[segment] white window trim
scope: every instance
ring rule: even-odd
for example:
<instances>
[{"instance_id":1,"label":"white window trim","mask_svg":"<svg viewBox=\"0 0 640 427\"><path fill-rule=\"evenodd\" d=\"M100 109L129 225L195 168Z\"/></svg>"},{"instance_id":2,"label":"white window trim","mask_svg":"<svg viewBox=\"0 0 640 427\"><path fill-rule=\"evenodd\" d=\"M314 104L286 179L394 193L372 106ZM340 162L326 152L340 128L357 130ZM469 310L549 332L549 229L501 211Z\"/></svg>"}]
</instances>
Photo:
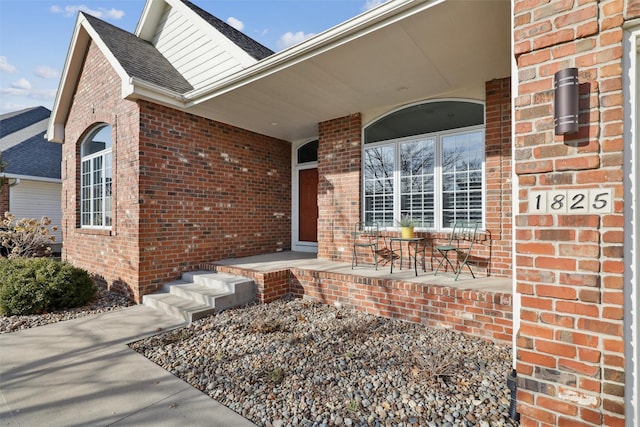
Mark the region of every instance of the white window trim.
<instances>
[{"instance_id":1,"label":"white window trim","mask_svg":"<svg viewBox=\"0 0 640 427\"><path fill-rule=\"evenodd\" d=\"M95 199L93 192L94 188L93 181L93 176L94 170L92 165L95 158L102 157L103 159L103 164L102 173L104 178L102 185L103 194L102 203L103 221L104 221L106 210L107 210L106 205L106 177L104 173L106 162L105 156L112 153L112 148L107 148L107 149L82 157L80 163L80 228L85 229L111 230L112 226L99 225L89 224L91 225L83 224L83 204L84 200L82 196L82 179L83 171L82 166L86 160L91 165L90 178L91 182L89 187L91 192L90 205L92 206ZM89 214L92 223L94 215L93 208L92 207ZM113 163L111 167L113 171ZM113 194L113 186L111 192Z\"/></svg>"},{"instance_id":2,"label":"white window trim","mask_svg":"<svg viewBox=\"0 0 640 427\"><path fill-rule=\"evenodd\" d=\"M301 252L318 253L318 242L307 242L299 240L299 173L301 170L318 168L318 161L314 162L298 163L298 150L307 144L319 139L315 137L300 143L296 146L292 146L292 154L291 158L292 162L292 176L291 219L292 221L291 226L292 230L291 237L291 247L293 251Z\"/></svg>"},{"instance_id":3,"label":"white window trim","mask_svg":"<svg viewBox=\"0 0 640 427\"><path fill-rule=\"evenodd\" d=\"M396 161L394 165L394 218L399 220L400 216L401 195L400 188L400 171L398 161L400 157L400 144L407 142L428 139L436 140L435 147L434 186L434 206L434 228L417 227L415 231L429 231L433 232L451 230L451 228L442 227L442 173L441 168L442 138L446 136L478 131L482 131L484 150L481 170L482 176L481 201L482 219L479 229L485 229L486 219L486 125L478 125L467 127L447 130L434 133L424 134L375 142L361 145L361 159L363 159L361 166L362 185L361 204L361 217L364 222L365 216L366 196L364 187L365 171L365 149L381 146L394 145L394 154ZM400 227L380 227L385 231L398 231Z\"/></svg>"},{"instance_id":4,"label":"white window trim","mask_svg":"<svg viewBox=\"0 0 640 427\"><path fill-rule=\"evenodd\" d=\"M625 266L624 270L625 330L625 392L625 426L637 426L640 419L640 406L639 402L640 390L640 328L639 324L640 302L640 292L638 288L638 277L640 273L640 262L637 257L640 252L640 198L637 193L640 186L640 152L638 146L640 135L640 121L638 117L640 110L640 18L624 24L623 53L624 105L625 114L624 121L624 138L625 144L624 181L625 231L624 252Z\"/></svg>"}]
</instances>

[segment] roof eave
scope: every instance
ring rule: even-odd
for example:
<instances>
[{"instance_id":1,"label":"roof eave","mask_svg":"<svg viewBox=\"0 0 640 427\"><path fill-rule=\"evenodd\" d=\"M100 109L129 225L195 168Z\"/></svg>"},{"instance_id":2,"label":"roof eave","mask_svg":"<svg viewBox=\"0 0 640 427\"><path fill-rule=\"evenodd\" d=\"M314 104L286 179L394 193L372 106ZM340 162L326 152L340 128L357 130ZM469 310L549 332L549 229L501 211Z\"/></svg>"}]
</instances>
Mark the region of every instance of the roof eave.
<instances>
[{"instance_id":1,"label":"roof eave","mask_svg":"<svg viewBox=\"0 0 640 427\"><path fill-rule=\"evenodd\" d=\"M62 183L62 180L58 178L53 178L36 176L16 174L6 173L0 173L0 177L11 179L21 179L25 180L45 182L58 183Z\"/></svg>"},{"instance_id":2,"label":"roof eave","mask_svg":"<svg viewBox=\"0 0 640 427\"><path fill-rule=\"evenodd\" d=\"M129 76L82 13L79 12L67 57L61 79L46 135L47 139L52 142L64 143L64 127L73 98L74 91L84 62L84 55L91 41L95 43L119 76L123 85L127 82Z\"/></svg>"},{"instance_id":3,"label":"roof eave","mask_svg":"<svg viewBox=\"0 0 640 427\"><path fill-rule=\"evenodd\" d=\"M180 93L170 90L166 88L135 77L129 77L127 84L123 84L122 89L122 97L129 100L144 99L149 100L164 105L179 109L185 109L184 96Z\"/></svg>"},{"instance_id":4,"label":"roof eave","mask_svg":"<svg viewBox=\"0 0 640 427\"><path fill-rule=\"evenodd\" d=\"M132 99L143 98L150 99L179 108L184 106L182 102L182 95L154 84L130 76L116 58L82 13L79 13L69 49L48 127L46 137L51 142L63 143L65 136L64 129L70 107L73 101L73 95L83 64L84 55L91 41L96 44L120 78L121 82L121 92L123 99Z\"/></svg>"},{"instance_id":5,"label":"roof eave","mask_svg":"<svg viewBox=\"0 0 640 427\"><path fill-rule=\"evenodd\" d=\"M188 105L194 105L216 97L306 60L375 30L446 1L447 0L397 0L384 3L382 5L342 23L298 44L277 53L258 62L254 65L242 71L215 82L212 85L185 93Z\"/></svg>"},{"instance_id":6,"label":"roof eave","mask_svg":"<svg viewBox=\"0 0 640 427\"><path fill-rule=\"evenodd\" d=\"M64 140L64 126L72 100L74 87L82 65L81 57L81 53L85 51L89 43L90 38L86 31L83 30L82 21L85 18L80 13L77 18L64 65L59 86L57 91L52 110L45 137L52 142L62 143Z\"/></svg>"}]
</instances>

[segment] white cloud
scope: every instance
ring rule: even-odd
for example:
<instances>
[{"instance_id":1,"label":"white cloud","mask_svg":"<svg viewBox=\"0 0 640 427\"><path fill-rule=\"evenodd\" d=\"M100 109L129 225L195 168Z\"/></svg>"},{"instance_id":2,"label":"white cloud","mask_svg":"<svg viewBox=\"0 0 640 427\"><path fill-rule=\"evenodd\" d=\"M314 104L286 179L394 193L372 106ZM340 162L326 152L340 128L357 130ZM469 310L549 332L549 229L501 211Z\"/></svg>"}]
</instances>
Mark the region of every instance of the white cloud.
<instances>
[{"instance_id":1,"label":"white cloud","mask_svg":"<svg viewBox=\"0 0 640 427\"><path fill-rule=\"evenodd\" d=\"M57 89L41 89L37 90L34 90L30 91L27 95L27 97L34 99L36 99L46 101L53 101L55 98L57 91Z\"/></svg>"},{"instance_id":2,"label":"white cloud","mask_svg":"<svg viewBox=\"0 0 640 427\"><path fill-rule=\"evenodd\" d=\"M288 32L281 36L277 43L278 49L282 50L299 43L311 37L315 36L315 33L309 33L305 34L304 32L300 31L295 33L291 32Z\"/></svg>"},{"instance_id":3,"label":"white cloud","mask_svg":"<svg viewBox=\"0 0 640 427\"><path fill-rule=\"evenodd\" d=\"M40 66L36 68L35 72L36 76L47 79L51 79L59 77L59 74L57 70L53 68L46 66Z\"/></svg>"},{"instance_id":4,"label":"white cloud","mask_svg":"<svg viewBox=\"0 0 640 427\"><path fill-rule=\"evenodd\" d=\"M366 0L365 4L363 8L365 11L370 10L386 2L388 0Z\"/></svg>"},{"instance_id":5,"label":"white cloud","mask_svg":"<svg viewBox=\"0 0 640 427\"><path fill-rule=\"evenodd\" d=\"M17 71L16 67L9 63L8 62L6 57L4 56L0 56L0 71L3 72L9 73L13 73Z\"/></svg>"},{"instance_id":6,"label":"white cloud","mask_svg":"<svg viewBox=\"0 0 640 427\"><path fill-rule=\"evenodd\" d=\"M227 20L227 24L228 24L234 28L239 31L242 31L244 28L244 23L238 19L234 17L229 17Z\"/></svg>"},{"instance_id":7,"label":"white cloud","mask_svg":"<svg viewBox=\"0 0 640 427\"><path fill-rule=\"evenodd\" d=\"M0 88L0 95L23 97L40 100L47 101L51 101L55 99L57 89L31 89L30 83L26 82L30 86L26 88L15 86L17 82L12 84L10 88Z\"/></svg>"},{"instance_id":8,"label":"white cloud","mask_svg":"<svg viewBox=\"0 0 640 427\"><path fill-rule=\"evenodd\" d=\"M98 18L103 19L109 18L115 20L121 19L125 14L124 10L102 8L92 9L85 5L69 5L62 8L59 6L55 5L50 7L50 12L55 13L60 13L67 17L74 17L79 10Z\"/></svg>"},{"instance_id":9,"label":"white cloud","mask_svg":"<svg viewBox=\"0 0 640 427\"><path fill-rule=\"evenodd\" d=\"M22 78L17 81L12 83L11 82L11 87L15 89L22 90L28 90L32 88L31 83L26 79Z\"/></svg>"},{"instance_id":10,"label":"white cloud","mask_svg":"<svg viewBox=\"0 0 640 427\"><path fill-rule=\"evenodd\" d=\"M0 102L0 114L3 114L17 111L36 106L38 105L23 103L14 102L10 102L2 101L4 102Z\"/></svg>"},{"instance_id":11,"label":"white cloud","mask_svg":"<svg viewBox=\"0 0 640 427\"><path fill-rule=\"evenodd\" d=\"M16 96L20 96L24 95L26 91L22 89L12 88L0 88L0 94L5 95Z\"/></svg>"}]
</instances>

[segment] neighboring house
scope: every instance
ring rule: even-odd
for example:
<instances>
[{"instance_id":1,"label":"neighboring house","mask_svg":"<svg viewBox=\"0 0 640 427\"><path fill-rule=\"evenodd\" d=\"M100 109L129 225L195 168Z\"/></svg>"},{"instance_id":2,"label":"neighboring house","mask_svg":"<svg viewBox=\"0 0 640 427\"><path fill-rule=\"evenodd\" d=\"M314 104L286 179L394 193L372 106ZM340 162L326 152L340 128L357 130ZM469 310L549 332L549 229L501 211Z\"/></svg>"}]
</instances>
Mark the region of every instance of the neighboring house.
<instances>
[{"instance_id":1,"label":"neighboring house","mask_svg":"<svg viewBox=\"0 0 640 427\"><path fill-rule=\"evenodd\" d=\"M0 150L2 154L2 161L7 165L0 175L6 179L0 202L0 213L10 211L17 218L34 218L39 220L44 216L49 217L58 230L52 233L55 237L54 252L59 252L62 241L61 227L62 223L61 196L62 185L61 176L61 167L62 147L58 144L48 141L45 135L51 111L44 107L36 107L0 115Z\"/></svg>"},{"instance_id":2,"label":"neighboring house","mask_svg":"<svg viewBox=\"0 0 640 427\"><path fill-rule=\"evenodd\" d=\"M134 35L82 13L78 17L47 135L62 145L64 259L93 272L111 286L140 299L183 273L215 260L288 250L317 252L318 258L350 262L350 230L358 219L377 220L392 234L395 220L408 213L420 221L418 232L438 241L460 219L476 220L483 228L472 265L480 275L513 279L513 302L483 291L344 277L279 279L277 292L286 293L317 286L327 302L332 292L351 299L353 288L370 292L348 302L371 311L384 302L389 313L413 312L409 319L426 322L435 314L444 323L471 299L475 305L466 324L470 330L503 311L502 327L514 334L514 365L518 374L518 409L525 425L638 425L638 402L638 261L639 187L638 152L640 0L564 1L453 1L393 0L284 51L275 54L186 0L148 0ZM579 132L559 135L554 130L554 72L575 67L579 70Z\"/></svg>"}]
</instances>

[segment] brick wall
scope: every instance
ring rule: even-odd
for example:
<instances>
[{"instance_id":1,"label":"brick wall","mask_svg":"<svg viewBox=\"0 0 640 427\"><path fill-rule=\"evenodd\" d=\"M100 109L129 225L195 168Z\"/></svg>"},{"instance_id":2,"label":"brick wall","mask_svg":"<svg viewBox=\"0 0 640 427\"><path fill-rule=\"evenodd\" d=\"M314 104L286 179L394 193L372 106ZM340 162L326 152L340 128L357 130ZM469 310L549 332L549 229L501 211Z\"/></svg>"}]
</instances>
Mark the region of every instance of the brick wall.
<instances>
[{"instance_id":1,"label":"brick wall","mask_svg":"<svg viewBox=\"0 0 640 427\"><path fill-rule=\"evenodd\" d=\"M289 294L327 304L340 304L374 315L428 325L432 327L449 329L503 344L511 345L513 329L512 324L512 298L511 294L478 290L459 289L442 286L420 284L388 279L366 278L355 275L295 268L266 272L250 270L237 266L216 265L215 263L206 263L200 266L204 269L249 277L256 281L257 299L262 302L269 302Z\"/></svg>"},{"instance_id":2,"label":"brick wall","mask_svg":"<svg viewBox=\"0 0 640 427\"><path fill-rule=\"evenodd\" d=\"M98 280L132 297L139 297L136 287L139 273L138 239L138 184L136 179L138 163L137 138L138 108L137 103L121 99L120 80L95 44L90 44L65 127L65 138L62 149L62 208L63 218L62 231L64 240L63 259L94 274ZM113 183L113 226L111 230L89 230L80 228L80 188L80 145L88 130L97 123L106 123L112 126Z\"/></svg>"},{"instance_id":3,"label":"brick wall","mask_svg":"<svg viewBox=\"0 0 640 427\"><path fill-rule=\"evenodd\" d=\"M339 303L370 314L417 323L421 323L432 327L450 329L491 340L510 344L512 336L512 304L511 295L502 293L459 289L442 286L412 283L389 279L367 278L335 273L294 268L291 272L291 291L293 295L329 304Z\"/></svg>"},{"instance_id":4,"label":"brick wall","mask_svg":"<svg viewBox=\"0 0 640 427\"><path fill-rule=\"evenodd\" d=\"M3 220L5 212L10 211L9 200L9 184L8 179L0 179L0 216Z\"/></svg>"},{"instance_id":5,"label":"brick wall","mask_svg":"<svg viewBox=\"0 0 640 427\"><path fill-rule=\"evenodd\" d=\"M140 126L140 282L141 291L147 293L156 289L166 281L179 276L181 272L196 269L202 262L274 252L291 248L291 148L289 143L149 103L141 101Z\"/></svg>"},{"instance_id":6,"label":"brick wall","mask_svg":"<svg viewBox=\"0 0 640 427\"><path fill-rule=\"evenodd\" d=\"M523 426L564 425L586 426L601 425L624 425L623 246L623 159L622 26L625 2L621 0L589 1L567 0L554 2L515 0L514 5L514 47L518 68L518 95L515 99L515 169L519 182L519 208L516 220L516 242L515 267L518 292L522 294L521 325L517 338L518 406ZM533 215L527 203L530 191L608 188L613 190L614 209L612 214L571 215L547 213ZM578 67L580 86L580 124L578 134L554 136L553 107L553 73L568 67Z\"/></svg>"},{"instance_id":7,"label":"brick wall","mask_svg":"<svg viewBox=\"0 0 640 427\"><path fill-rule=\"evenodd\" d=\"M101 280L139 300L143 294L155 291L165 282L179 277L182 272L197 269L200 263L228 257L246 256L288 249L290 245L291 146L287 143L143 101L136 103L120 99L120 80L97 48L91 44L66 126L63 150L63 208L64 258L98 276ZM79 229L79 143L89 127L98 122L109 123L113 128L113 225L111 231Z\"/></svg>"},{"instance_id":8,"label":"brick wall","mask_svg":"<svg viewBox=\"0 0 640 427\"><path fill-rule=\"evenodd\" d=\"M318 169L319 178L318 199L318 258L345 261L351 262L351 240L349 232L360 218L361 156L361 142L362 122L359 113L344 117L320 123L319 128Z\"/></svg>"},{"instance_id":9,"label":"brick wall","mask_svg":"<svg viewBox=\"0 0 640 427\"><path fill-rule=\"evenodd\" d=\"M319 130L318 168L320 180L319 187L319 242L318 257L351 263L352 249L351 231L355 222L361 219L361 120L358 114L320 123ZM510 277L512 273L512 206L511 105L511 78L491 80L486 83L486 229L481 232L475 245L471 260L474 272L486 276ZM427 236L434 244L445 243L449 236L444 233L416 233ZM363 251L363 262L372 262ZM427 256L433 261L430 247L427 251Z\"/></svg>"},{"instance_id":10,"label":"brick wall","mask_svg":"<svg viewBox=\"0 0 640 427\"><path fill-rule=\"evenodd\" d=\"M486 83L486 104L485 108L486 120L485 142L486 150L485 156L486 196L485 204L486 208L486 231L481 235L474 255L482 260L489 260L487 275L510 277L512 273L512 245L513 241L512 230L512 159L511 120L511 78L491 80Z\"/></svg>"}]
</instances>

